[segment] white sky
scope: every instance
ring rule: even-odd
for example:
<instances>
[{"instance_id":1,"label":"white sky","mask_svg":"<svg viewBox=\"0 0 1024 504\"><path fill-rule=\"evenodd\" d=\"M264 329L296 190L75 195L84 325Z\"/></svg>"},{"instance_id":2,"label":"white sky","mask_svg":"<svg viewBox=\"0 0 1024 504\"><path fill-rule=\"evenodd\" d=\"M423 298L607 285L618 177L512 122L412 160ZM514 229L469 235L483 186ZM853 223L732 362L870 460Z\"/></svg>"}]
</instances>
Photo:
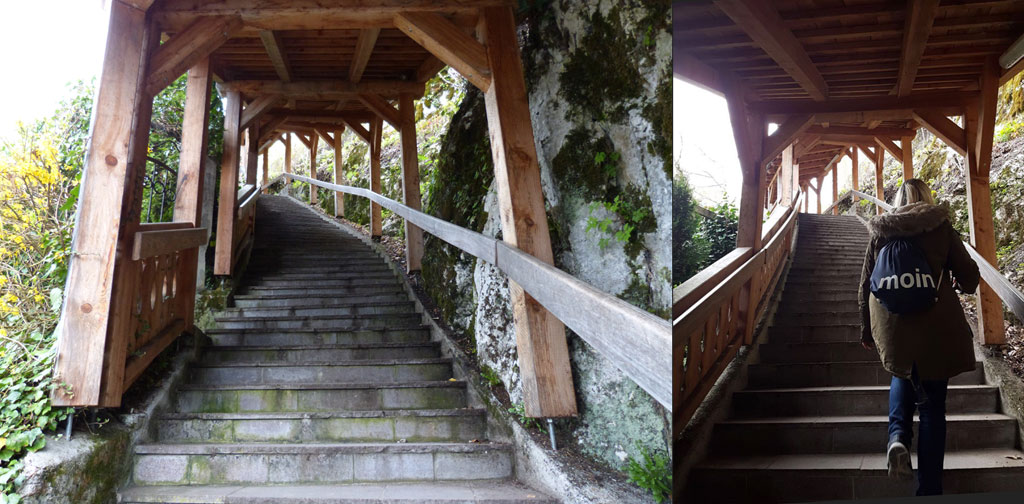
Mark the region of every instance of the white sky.
<instances>
[{"instance_id":1,"label":"white sky","mask_svg":"<svg viewBox=\"0 0 1024 504\"><path fill-rule=\"evenodd\" d=\"M674 162L686 175L698 201L704 206L711 206L721 202L724 197L738 207L742 183L742 176L735 146L728 109L723 97L680 79L675 79L673 89ZM851 161L844 157L839 164L839 187L840 193L851 185ZM827 175L822 182L823 189L822 210L832 204L832 184L831 175ZM816 197L813 188L810 192L810 211L816 211ZM862 159L861 171L873 166Z\"/></svg>"},{"instance_id":2,"label":"white sky","mask_svg":"<svg viewBox=\"0 0 1024 504\"><path fill-rule=\"evenodd\" d=\"M67 84L81 79L88 80L98 74L102 60L107 24L102 0L38 0L34 1L3 1L4 14L0 17L0 42L6 74L0 81L0 137L10 136L16 129L16 121L21 120L27 122L51 115L67 92Z\"/></svg>"}]
</instances>

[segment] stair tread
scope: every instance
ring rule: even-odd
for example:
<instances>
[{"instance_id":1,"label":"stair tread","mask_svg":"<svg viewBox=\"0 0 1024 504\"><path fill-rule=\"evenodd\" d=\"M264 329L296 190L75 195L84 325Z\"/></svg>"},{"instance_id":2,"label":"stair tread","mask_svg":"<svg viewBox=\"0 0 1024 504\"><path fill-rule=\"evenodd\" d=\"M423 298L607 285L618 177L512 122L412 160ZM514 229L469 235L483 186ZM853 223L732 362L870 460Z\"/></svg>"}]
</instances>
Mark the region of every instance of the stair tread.
<instances>
[{"instance_id":1,"label":"stair tread","mask_svg":"<svg viewBox=\"0 0 1024 504\"><path fill-rule=\"evenodd\" d=\"M835 416L812 416L734 418L718 422L724 425L795 425L818 424L847 424L888 423L888 416L880 415L839 415ZM1013 417L1000 413L975 413L953 414L946 414L947 422L992 421L1016 421Z\"/></svg>"},{"instance_id":2,"label":"stair tread","mask_svg":"<svg viewBox=\"0 0 1024 504\"><path fill-rule=\"evenodd\" d=\"M694 469L751 470L795 470L820 472L825 471L872 471L885 472L887 468L886 453L862 453L844 454L822 453L817 454L742 455L711 457L698 464ZM1014 449L983 449L946 452L943 465L943 471L952 471L978 469L1007 469L1020 470L1024 469L1024 452ZM912 454L912 466L917 468L917 456L916 452Z\"/></svg>"},{"instance_id":3,"label":"stair tread","mask_svg":"<svg viewBox=\"0 0 1024 504\"><path fill-rule=\"evenodd\" d=\"M180 390L323 390L356 389L409 388L464 388L467 382L459 380L450 381L416 381L394 382L346 383L322 383L288 384L224 385L193 383L184 384L179 387Z\"/></svg>"},{"instance_id":4,"label":"stair tread","mask_svg":"<svg viewBox=\"0 0 1024 504\"><path fill-rule=\"evenodd\" d=\"M298 350L309 350L362 349L386 349L432 347L439 346L438 342L429 341L427 342L389 343L390 342L370 343L336 344L302 345L255 345L249 346L229 345L210 347L209 346L206 353L213 352L252 351L266 351L283 350L287 351Z\"/></svg>"},{"instance_id":5,"label":"stair tread","mask_svg":"<svg viewBox=\"0 0 1024 504\"><path fill-rule=\"evenodd\" d=\"M747 389L736 393L794 393L798 394L803 393L844 391L889 391L890 385L859 385L857 386L808 387L791 387L755 389ZM970 384L958 385L950 384L947 390L993 390L998 388L994 385L982 384Z\"/></svg>"},{"instance_id":6,"label":"stair tread","mask_svg":"<svg viewBox=\"0 0 1024 504\"><path fill-rule=\"evenodd\" d=\"M136 486L120 491L120 502L133 503L165 503L226 504L239 502L254 503L313 503L336 504L356 502L380 503L385 502L428 502L432 503L473 501L478 502L493 502L506 504L518 501L554 504L558 501L514 481L462 482L439 482L326 485L242 485Z\"/></svg>"},{"instance_id":7,"label":"stair tread","mask_svg":"<svg viewBox=\"0 0 1024 504\"><path fill-rule=\"evenodd\" d=\"M343 418L383 418L411 416L416 417L465 416L482 416L486 414L485 409L471 408L443 409L404 410L357 410L321 412L242 412L220 413L182 412L162 413L160 419L173 420L199 419L208 420L262 420L285 419L320 419Z\"/></svg>"},{"instance_id":8,"label":"stair tread","mask_svg":"<svg viewBox=\"0 0 1024 504\"><path fill-rule=\"evenodd\" d=\"M271 443L144 443L136 446L135 453L142 455L165 455L178 454L185 455L230 454L274 454L333 453L431 453L435 452L464 453L485 452L493 450L509 450L512 446L508 443L487 441L478 443L460 442L391 443L368 443L364 442L346 443L331 442Z\"/></svg>"},{"instance_id":9,"label":"stair tread","mask_svg":"<svg viewBox=\"0 0 1024 504\"><path fill-rule=\"evenodd\" d=\"M414 324L402 326L383 328L367 328L345 329L338 330L329 328L220 328L211 329L204 331L207 334L243 333L247 332L260 333L324 333L339 332L343 333L348 332L380 332L397 331L420 330L428 330L430 326L423 324ZM253 320L256 318L243 318L239 320Z\"/></svg>"},{"instance_id":10,"label":"stair tread","mask_svg":"<svg viewBox=\"0 0 1024 504\"><path fill-rule=\"evenodd\" d=\"M305 366L316 367L337 367L370 366L411 365L440 364L451 364L453 359L444 357L432 358L384 359L363 359L319 361L312 360L306 361L266 361L244 362L205 362L201 361L192 365L196 368L251 368L274 367L301 367Z\"/></svg>"}]
</instances>

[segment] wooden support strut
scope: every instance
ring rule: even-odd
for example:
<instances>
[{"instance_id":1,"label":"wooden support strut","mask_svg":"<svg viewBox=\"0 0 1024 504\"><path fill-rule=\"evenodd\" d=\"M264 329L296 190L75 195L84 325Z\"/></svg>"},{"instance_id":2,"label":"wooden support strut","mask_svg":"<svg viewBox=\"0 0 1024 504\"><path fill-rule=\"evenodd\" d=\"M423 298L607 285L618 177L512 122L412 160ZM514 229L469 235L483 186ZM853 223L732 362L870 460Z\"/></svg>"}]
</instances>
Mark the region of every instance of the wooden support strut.
<instances>
[{"instance_id":1,"label":"wooden support strut","mask_svg":"<svg viewBox=\"0 0 1024 504\"><path fill-rule=\"evenodd\" d=\"M875 181L876 197L880 200L884 201L883 171L885 150L880 147L876 147L875 158ZM884 209L880 206L876 204L876 212L878 216L884 213Z\"/></svg>"},{"instance_id":2,"label":"wooden support strut","mask_svg":"<svg viewBox=\"0 0 1024 504\"><path fill-rule=\"evenodd\" d=\"M381 152L383 121L378 118L371 121L370 140L370 188L373 193L381 194ZM370 214L371 226L371 238L381 239L382 234L382 210L380 204L372 201Z\"/></svg>"},{"instance_id":3,"label":"wooden support strut","mask_svg":"<svg viewBox=\"0 0 1024 504\"><path fill-rule=\"evenodd\" d=\"M548 264L554 264L527 95L516 35L516 24L513 10L508 7L483 8L479 33L486 47L487 60L493 76L492 83L485 93L485 100L501 222L504 242ZM564 325L513 281L509 281L509 290L513 311L525 412L530 417L562 417L577 415L577 409Z\"/></svg>"},{"instance_id":4,"label":"wooden support strut","mask_svg":"<svg viewBox=\"0 0 1024 504\"><path fill-rule=\"evenodd\" d=\"M224 133L217 228L214 269L215 275L229 275L233 274L234 244L234 226L236 222L238 178L239 173L241 132L239 128L241 117L241 95L236 91L228 91L226 95L224 110Z\"/></svg>"},{"instance_id":5,"label":"wooden support strut","mask_svg":"<svg viewBox=\"0 0 1024 504\"><path fill-rule=\"evenodd\" d=\"M319 143L319 135L312 133L308 144L310 153L310 177L316 180L319 180L317 173L317 158ZM314 206L318 206L318 198L319 188L310 184L310 190L309 194L310 204Z\"/></svg>"},{"instance_id":6,"label":"wooden support strut","mask_svg":"<svg viewBox=\"0 0 1024 504\"><path fill-rule=\"evenodd\" d=\"M334 166L334 173L335 183L339 185L345 185L342 149L342 142L343 128L335 131L333 136ZM334 217L344 217L345 213L344 204L344 194L336 191L334 195Z\"/></svg>"},{"instance_id":7,"label":"wooden support strut","mask_svg":"<svg viewBox=\"0 0 1024 504\"><path fill-rule=\"evenodd\" d=\"M420 181L418 159L418 152L416 142L415 109L412 95L401 94L398 113L400 117L400 129L402 160L402 173L403 203L409 207L417 210L421 209ZM420 271L423 252L423 233L421 229L412 223L405 221L406 253L406 260L407 272Z\"/></svg>"}]
</instances>

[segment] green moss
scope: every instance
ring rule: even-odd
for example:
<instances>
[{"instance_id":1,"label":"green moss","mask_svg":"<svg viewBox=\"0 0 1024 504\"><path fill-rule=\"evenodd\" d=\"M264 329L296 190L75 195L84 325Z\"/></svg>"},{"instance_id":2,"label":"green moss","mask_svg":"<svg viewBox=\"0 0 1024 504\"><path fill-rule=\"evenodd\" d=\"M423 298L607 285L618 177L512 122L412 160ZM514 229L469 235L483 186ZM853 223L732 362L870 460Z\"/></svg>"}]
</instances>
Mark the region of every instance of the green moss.
<instances>
[{"instance_id":1,"label":"green moss","mask_svg":"<svg viewBox=\"0 0 1024 504\"><path fill-rule=\"evenodd\" d=\"M653 211L653 204L648 194L644 192L634 185L630 184L622 192L619 197L622 202L618 212L621 219L635 228L632 232L625 246L625 251L630 258L636 260L644 248L643 238L644 234L656 231L657 223Z\"/></svg>"},{"instance_id":2,"label":"green moss","mask_svg":"<svg viewBox=\"0 0 1024 504\"><path fill-rule=\"evenodd\" d=\"M598 9L591 17L590 32L580 40L576 49L571 52L559 78L560 87L559 94L568 102L570 113L588 115L593 119L619 122L623 120L629 107L629 102L641 97L643 89L643 80L635 63L637 59L631 52L637 41L623 31L618 5L605 16Z\"/></svg>"},{"instance_id":3,"label":"green moss","mask_svg":"<svg viewBox=\"0 0 1024 504\"><path fill-rule=\"evenodd\" d=\"M655 102L644 107L643 116L652 124L656 138L647 145L648 152L663 159L663 168L667 177L671 180L672 172L672 84L670 72L666 69L658 84Z\"/></svg>"},{"instance_id":4,"label":"green moss","mask_svg":"<svg viewBox=\"0 0 1024 504\"><path fill-rule=\"evenodd\" d=\"M347 142L352 145L344 159L345 175L346 184L359 187L370 187L367 162L369 149L367 143L360 141ZM361 225L368 225L370 221L370 201L365 198L345 193L344 198L345 218Z\"/></svg>"},{"instance_id":5,"label":"green moss","mask_svg":"<svg viewBox=\"0 0 1024 504\"><path fill-rule=\"evenodd\" d=\"M612 165L617 173L620 167L617 161L611 161L607 156L616 151L608 135L596 137L587 127L577 125L569 132L561 148L552 161L552 174L561 194L578 196L582 201L603 201L608 199L610 189L617 177L606 166ZM600 152L606 155L605 163L598 163L596 160Z\"/></svg>"}]
</instances>

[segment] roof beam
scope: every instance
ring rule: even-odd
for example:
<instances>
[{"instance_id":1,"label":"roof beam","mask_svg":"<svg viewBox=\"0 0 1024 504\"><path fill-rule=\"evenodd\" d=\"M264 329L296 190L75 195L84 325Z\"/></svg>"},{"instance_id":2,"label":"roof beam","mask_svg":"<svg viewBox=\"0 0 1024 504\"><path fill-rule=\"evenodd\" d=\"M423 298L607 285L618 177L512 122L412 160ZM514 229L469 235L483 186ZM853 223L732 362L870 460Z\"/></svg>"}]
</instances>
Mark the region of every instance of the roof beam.
<instances>
[{"instance_id":1,"label":"roof beam","mask_svg":"<svg viewBox=\"0 0 1024 504\"><path fill-rule=\"evenodd\" d=\"M249 103L243 111L239 128L243 130L249 127L254 121L258 119L272 107L284 101L283 97L279 95L262 95Z\"/></svg>"},{"instance_id":2,"label":"roof beam","mask_svg":"<svg viewBox=\"0 0 1024 504\"><path fill-rule=\"evenodd\" d=\"M269 138L259 143L259 151L262 152L270 147L279 140L283 140L281 139L282 133L276 132L271 134Z\"/></svg>"},{"instance_id":3,"label":"roof beam","mask_svg":"<svg viewBox=\"0 0 1024 504\"><path fill-rule=\"evenodd\" d=\"M825 81L799 41L787 27L777 11L773 8L772 3L761 0L716 0L715 4L727 15L759 46L774 60L816 101L824 101L828 94L828 88Z\"/></svg>"},{"instance_id":4,"label":"roof beam","mask_svg":"<svg viewBox=\"0 0 1024 504\"><path fill-rule=\"evenodd\" d=\"M918 93L906 97L888 96L842 99L833 99L826 102L813 102L806 100L777 100L752 102L747 105L751 110L769 114L792 114L867 113L871 112L943 107L960 109L978 99L978 92L952 92ZM865 122L863 119L855 122Z\"/></svg>"},{"instance_id":5,"label":"roof beam","mask_svg":"<svg viewBox=\"0 0 1024 504\"><path fill-rule=\"evenodd\" d=\"M1022 34L1003 52L999 58L999 65L1004 69L1008 69L1012 68L1024 58L1024 34Z\"/></svg>"},{"instance_id":6,"label":"roof beam","mask_svg":"<svg viewBox=\"0 0 1024 504\"><path fill-rule=\"evenodd\" d=\"M318 135L330 145L334 145L334 138L331 133L325 130L321 127L315 127L313 128L317 135Z\"/></svg>"},{"instance_id":7,"label":"roof beam","mask_svg":"<svg viewBox=\"0 0 1024 504\"><path fill-rule=\"evenodd\" d=\"M383 119L388 122L391 126L397 130L401 131L401 121L399 111L381 97L376 94L359 94L359 99L371 110Z\"/></svg>"},{"instance_id":8,"label":"roof beam","mask_svg":"<svg viewBox=\"0 0 1024 504\"><path fill-rule=\"evenodd\" d=\"M248 96L273 94L282 96L288 99L319 100L328 101L334 99L358 98L358 95L366 93L388 97L397 95L401 93L409 93L415 96L422 96L424 89L423 83L395 80L397 81L363 81L356 83L341 81L308 81L292 82L268 81L233 81L225 82L221 87L228 90L237 90Z\"/></svg>"},{"instance_id":9,"label":"roof beam","mask_svg":"<svg viewBox=\"0 0 1024 504\"><path fill-rule=\"evenodd\" d=\"M896 145L891 139L885 138L876 137L875 142L881 147L891 154L895 158L902 161L903 155L902 148Z\"/></svg>"},{"instance_id":10,"label":"roof beam","mask_svg":"<svg viewBox=\"0 0 1024 504\"><path fill-rule=\"evenodd\" d=\"M277 32L270 30L264 30L260 32L260 37L263 43L267 53L281 81L288 82L292 82L292 74L289 62L283 49L283 45L280 37Z\"/></svg>"},{"instance_id":11,"label":"roof beam","mask_svg":"<svg viewBox=\"0 0 1024 504\"><path fill-rule=\"evenodd\" d=\"M394 23L397 28L443 62L455 69L476 87L485 92L489 89L491 82L491 71L484 46L450 21L437 14L422 12L404 12L394 16Z\"/></svg>"},{"instance_id":12,"label":"roof beam","mask_svg":"<svg viewBox=\"0 0 1024 504\"><path fill-rule=\"evenodd\" d=\"M155 95L177 79L198 62L206 58L225 43L229 37L243 27L242 19L238 17L213 17L199 19L158 47L151 57L146 84L146 94Z\"/></svg>"},{"instance_id":13,"label":"roof beam","mask_svg":"<svg viewBox=\"0 0 1024 504\"><path fill-rule=\"evenodd\" d=\"M769 162L777 156L785 149L814 122L814 115L796 115L789 118L776 129L774 133L766 138L763 144L763 150L761 160L762 164Z\"/></svg>"},{"instance_id":14,"label":"roof beam","mask_svg":"<svg viewBox=\"0 0 1024 504\"><path fill-rule=\"evenodd\" d=\"M794 157L798 158L808 152L818 144L820 140L820 135L808 134L805 131L805 136L799 140L794 149Z\"/></svg>"},{"instance_id":15,"label":"roof beam","mask_svg":"<svg viewBox=\"0 0 1024 504\"><path fill-rule=\"evenodd\" d=\"M372 144L372 137L370 132L364 128L357 122L353 121L345 120L346 125L359 136L365 140L368 144Z\"/></svg>"},{"instance_id":16,"label":"roof beam","mask_svg":"<svg viewBox=\"0 0 1024 504\"><path fill-rule=\"evenodd\" d=\"M934 111L926 110L914 110L914 118L923 125L930 131L961 155L965 155L966 151L966 139L964 129L962 128L942 114Z\"/></svg>"},{"instance_id":17,"label":"roof beam","mask_svg":"<svg viewBox=\"0 0 1024 504\"><path fill-rule=\"evenodd\" d=\"M873 163L875 160L875 148L878 147L872 148L869 144L860 143L856 145L861 151L865 153L865 154Z\"/></svg>"},{"instance_id":18,"label":"roof beam","mask_svg":"<svg viewBox=\"0 0 1024 504\"><path fill-rule=\"evenodd\" d=\"M380 32L380 28L369 28L361 30L356 44L354 56L349 69L349 82L358 83L361 79L364 71L368 63Z\"/></svg>"},{"instance_id":19,"label":"roof beam","mask_svg":"<svg viewBox=\"0 0 1024 504\"><path fill-rule=\"evenodd\" d=\"M838 126L823 127L819 126L812 126L807 129L807 134L840 134L859 135L880 136L893 137L916 136L917 131L909 128L889 128L881 127L873 129L862 127Z\"/></svg>"},{"instance_id":20,"label":"roof beam","mask_svg":"<svg viewBox=\"0 0 1024 504\"><path fill-rule=\"evenodd\" d=\"M901 97L908 96L912 90L928 37L938 9L939 0L907 0L907 7L901 53L899 72L896 86L894 90L896 95Z\"/></svg>"}]
</instances>

